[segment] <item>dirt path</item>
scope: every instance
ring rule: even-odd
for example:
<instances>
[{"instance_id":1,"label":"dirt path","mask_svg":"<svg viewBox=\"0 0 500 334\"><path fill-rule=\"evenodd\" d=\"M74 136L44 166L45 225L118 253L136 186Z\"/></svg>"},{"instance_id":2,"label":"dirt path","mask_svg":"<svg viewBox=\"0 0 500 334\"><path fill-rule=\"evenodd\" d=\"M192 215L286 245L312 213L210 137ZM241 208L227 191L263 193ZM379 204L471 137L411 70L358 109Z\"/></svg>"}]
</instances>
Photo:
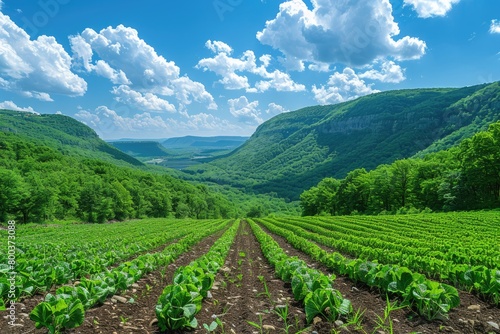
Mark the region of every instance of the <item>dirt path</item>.
<instances>
[{"instance_id":1,"label":"dirt path","mask_svg":"<svg viewBox=\"0 0 500 334\"><path fill-rule=\"evenodd\" d=\"M224 267L217 274L214 286L211 292L212 298L204 301L202 310L197 317L200 328L193 333L207 333L202 324L210 325L216 315L222 321L224 328L224 333L232 333L243 334L260 333L258 328L251 326L248 321L261 325L265 328L263 333L271 332L276 333L283 332L285 324L274 310L282 308L288 304L288 316L287 320L291 326L288 332L295 333L305 326L305 317L302 306L293 300L293 296L289 285L274 277L274 269L266 260L261 250L260 245L246 222L242 222L234 243L231 248ZM220 326L214 333L222 333ZM265 285L269 294L267 296Z\"/></svg>"},{"instance_id":2,"label":"dirt path","mask_svg":"<svg viewBox=\"0 0 500 334\"><path fill-rule=\"evenodd\" d=\"M393 333L426 333L430 334L441 333L481 334L486 333L500 333L500 331L491 326L488 322L500 324L500 308L489 305L476 296L459 290L461 305L449 313L449 320L437 320L429 322L407 309L393 311L390 316L393 322ZM356 284L346 277L338 276L335 282L335 288L339 290L345 298L350 299L355 310L364 310L362 330L356 330L353 325L348 327L351 333L380 333L384 333L383 329L377 327L380 322L378 317L383 317L386 306L386 296L362 284ZM290 256L296 256L324 272L332 272L328 268L314 261L308 256L292 247L284 238L270 232L262 226L267 233L273 237ZM331 333L318 328L318 333ZM391 303L396 302L392 299Z\"/></svg>"}]
</instances>

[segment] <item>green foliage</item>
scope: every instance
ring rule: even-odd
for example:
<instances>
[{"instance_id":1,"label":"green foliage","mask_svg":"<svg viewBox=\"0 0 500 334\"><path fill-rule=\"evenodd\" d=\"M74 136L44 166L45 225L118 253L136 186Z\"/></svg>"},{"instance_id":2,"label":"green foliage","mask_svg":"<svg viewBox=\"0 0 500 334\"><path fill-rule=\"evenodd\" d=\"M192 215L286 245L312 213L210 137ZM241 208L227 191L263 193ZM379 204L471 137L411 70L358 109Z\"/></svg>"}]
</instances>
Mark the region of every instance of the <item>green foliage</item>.
<instances>
[{"instance_id":1,"label":"green foliage","mask_svg":"<svg viewBox=\"0 0 500 334\"><path fill-rule=\"evenodd\" d=\"M259 219L259 222L275 233L285 236L292 245L304 251L336 272L349 276L353 280L381 288L390 293L402 296L409 295L409 289L416 284L427 284L424 276L445 282L463 290L474 291L495 304L500 304L500 272L497 268L500 251L489 246L498 240L498 224L500 220L496 212L486 212L434 214L423 214L407 216L353 216L285 218ZM440 289L444 304L454 305L454 292L443 284ZM328 253L310 241L335 249L338 253ZM355 259L350 261L342 254Z\"/></svg>"},{"instance_id":2,"label":"green foliage","mask_svg":"<svg viewBox=\"0 0 500 334\"><path fill-rule=\"evenodd\" d=\"M196 186L161 173L141 170L132 166L116 166L116 160L105 161L85 158L85 145L80 152L84 156L78 156L76 151L70 154L64 151L75 148L67 145L55 145L50 141L45 142L48 146L42 145L42 141L37 141L16 133L0 131L0 220L5 221L12 217L21 223L34 222L42 222L55 219L79 219L94 223L103 223L110 220L124 220L133 218L174 216L180 218L192 217L207 218L228 217L234 210L224 196L210 191L204 186ZM16 124L25 124L26 132L31 122L19 120ZM91 140L101 141L97 137ZM0 116L0 125L3 120Z\"/></svg>"},{"instance_id":3,"label":"green foliage","mask_svg":"<svg viewBox=\"0 0 500 334\"><path fill-rule=\"evenodd\" d=\"M351 304L349 300L343 298L342 294L333 288L333 283L335 279L335 275L326 276L321 272L315 269L309 268L305 262L294 257L289 257L279 245L253 221L249 219L248 222L261 246L264 255L275 268L276 275L286 282L290 282L295 299L303 303L305 307L306 320L309 324L316 315L320 314L332 321L336 320L342 315L346 315L352 312ZM314 247L311 243L305 242L301 244L305 247Z\"/></svg>"},{"instance_id":4,"label":"green foliage","mask_svg":"<svg viewBox=\"0 0 500 334\"><path fill-rule=\"evenodd\" d=\"M168 330L175 330L187 328L196 328L198 324L195 314L201 310L201 306L202 296L200 295L196 286L192 284L177 284L167 286L164 290L158 301L158 305L156 307L156 312L159 326L162 331Z\"/></svg>"},{"instance_id":5,"label":"green foliage","mask_svg":"<svg viewBox=\"0 0 500 334\"><path fill-rule=\"evenodd\" d=\"M147 273L168 265L180 255L202 239L226 227L231 221L208 221L199 225L193 234L193 227L188 224L181 224L174 229L175 238L182 238L176 243L171 244L164 248L162 252L142 254L130 261L123 262L118 266L110 270L105 269L87 277L81 277L73 272L74 276L80 278L80 284L73 286L63 286L56 290L55 295L47 294L45 301L37 305L30 314L30 318L35 322L37 328L47 327L50 333L57 333L64 329L78 327L83 323L85 311L97 304L102 304L108 297L126 290ZM193 281L186 284L183 291L175 291L166 297L170 306L165 308L166 313L184 314L185 318L189 319L188 324L196 324L193 320L194 311L192 306L198 296L201 301L200 290L197 286L199 275L194 277ZM50 284L44 287L48 288L55 283L66 283L68 278L73 276L71 272L73 268L68 267L63 268L70 277L64 277L61 281L53 280L57 273L42 271L32 275L39 281L45 282L45 278L49 279ZM109 251L93 259L96 267L111 255ZM30 268L20 268L20 277L31 276L29 272ZM52 260L44 258L33 262L38 266L43 265L46 260ZM80 251L73 256L87 257L86 252ZM2 299L6 299L5 291L0 290ZM126 248L131 247L131 239L128 238ZM30 282L20 282L15 284L22 287L24 283L30 284ZM206 280L201 278L202 285L206 287ZM6 278L0 276L0 282L6 282ZM77 264L80 262L77 258L71 265ZM93 253L98 253L98 249L92 248ZM164 243L166 238L164 234L161 238ZM20 258L19 263L25 262ZM140 230L145 231L144 226ZM136 252L141 251L140 247ZM38 287L42 287L41 282ZM178 323L174 322L174 327Z\"/></svg>"},{"instance_id":6,"label":"green foliage","mask_svg":"<svg viewBox=\"0 0 500 334\"><path fill-rule=\"evenodd\" d=\"M457 89L423 89L392 91L366 96L356 100L329 106L317 106L279 115L262 124L246 143L226 157L216 159L209 163L190 167L186 171L186 178L212 182L222 185L229 185L255 193L276 193L278 197L293 201L298 199L303 190L316 184L326 177L344 178L351 171L364 168L368 171L380 165L411 157L420 152L428 153L451 147L500 118L497 107L500 89L499 83ZM401 188L397 195L400 203L406 205L405 189ZM363 211L363 198L358 198L357 208L352 210ZM329 208L321 208L320 212L330 212ZM431 146L441 139L438 145Z\"/></svg>"},{"instance_id":7,"label":"green foliage","mask_svg":"<svg viewBox=\"0 0 500 334\"><path fill-rule=\"evenodd\" d=\"M302 229L301 218L285 224L273 219L260 219L257 221L272 232L284 237L293 246L309 255L315 260L319 261L337 273L347 276L355 282L362 282L368 286L377 288L384 292L400 297L405 305L414 307L419 314L430 320L440 317L446 317L451 308L459 306L458 292L455 288L445 284L429 280L423 275L401 266L371 262L364 259L363 250L373 248L364 246L361 242L353 245L353 251L348 253L360 258L349 259L338 253L329 253L316 244L309 241L333 240L333 238L310 232ZM292 278L292 289L295 296L301 298L308 292L320 286L320 292L313 294L307 294L305 298L306 312L306 317L311 319L319 313L333 321L340 315L349 313L351 307L349 302L342 299L339 294L327 288L332 285L324 279L319 279L312 275L305 269L299 267L294 273L303 272L299 278ZM337 245L346 244L346 240L336 235ZM379 255L375 260L383 262L385 259ZM380 254L380 249L375 249L373 254ZM322 242L330 247L334 244ZM395 259L401 258L401 254L395 256ZM328 309L329 315L323 312ZM368 244L371 240L363 240Z\"/></svg>"},{"instance_id":8,"label":"green foliage","mask_svg":"<svg viewBox=\"0 0 500 334\"><path fill-rule=\"evenodd\" d=\"M201 309L203 298L207 297L208 292L212 287L216 273L223 264L238 230L239 226L239 222L231 224L232 225L215 243L205 255L198 259L192 262L187 266L178 268L174 275L173 284L167 286L163 291L158 300L155 310L159 326L162 331L169 330L167 331L195 328L199 325L195 316ZM207 330L213 326L207 327Z\"/></svg>"},{"instance_id":9,"label":"green foliage","mask_svg":"<svg viewBox=\"0 0 500 334\"><path fill-rule=\"evenodd\" d=\"M92 159L97 159L125 166L142 166L141 162L124 153L103 141L99 138L95 131L78 121L70 117L62 115L37 115L25 112L12 111L6 110L0 110L0 131L9 134L15 134L17 138L36 142L39 146L52 148L66 155L79 156L83 156ZM24 153L21 148L21 151L17 152L18 157ZM49 155L43 159L50 159Z\"/></svg>"},{"instance_id":10,"label":"green foliage","mask_svg":"<svg viewBox=\"0 0 500 334\"><path fill-rule=\"evenodd\" d=\"M121 151L134 157L139 157L143 158L148 157L163 157L171 154L158 142L152 141L116 141L114 142L110 142L111 145L115 147Z\"/></svg>"},{"instance_id":11,"label":"green foliage","mask_svg":"<svg viewBox=\"0 0 500 334\"><path fill-rule=\"evenodd\" d=\"M79 299L75 299L70 295L63 294L55 296L47 294L45 301L37 305L30 314L30 319L35 322L35 326L38 330L43 327L47 328L50 334L59 333L63 330L78 327L84 322L84 309L82 303Z\"/></svg>"},{"instance_id":12,"label":"green foliage","mask_svg":"<svg viewBox=\"0 0 500 334\"><path fill-rule=\"evenodd\" d=\"M370 214L381 213L414 213L427 211L471 210L496 208L500 206L500 122L490 124L488 131L480 132L465 140L457 147L448 150L430 154L423 158L415 158L396 161L390 165L382 165L368 173L363 170L354 170L341 180L327 178L301 195L301 204L303 215L317 215L323 212L334 215L339 214L366 213Z\"/></svg>"}]
</instances>

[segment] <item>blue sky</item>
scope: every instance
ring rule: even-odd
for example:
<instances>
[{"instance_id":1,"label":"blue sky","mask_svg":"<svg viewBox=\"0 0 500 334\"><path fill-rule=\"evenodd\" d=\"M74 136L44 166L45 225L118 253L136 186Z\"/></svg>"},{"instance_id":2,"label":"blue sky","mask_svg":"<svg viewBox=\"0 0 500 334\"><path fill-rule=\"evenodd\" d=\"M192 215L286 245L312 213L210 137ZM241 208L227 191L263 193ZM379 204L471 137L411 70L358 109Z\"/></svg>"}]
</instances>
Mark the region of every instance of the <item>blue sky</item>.
<instances>
[{"instance_id":1,"label":"blue sky","mask_svg":"<svg viewBox=\"0 0 500 334\"><path fill-rule=\"evenodd\" d=\"M132 138L164 138L188 135L251 135L258 125L277 114L312 105L337 103L379 91L427 87L462 87L500 80L500 1L483 0L215 0L169 1L149 0L139 5L138 1L52 0L0 0L0 108L46 113L61 113L75 118L92 127L105 139Z\"/></svg>"}]
</instances>

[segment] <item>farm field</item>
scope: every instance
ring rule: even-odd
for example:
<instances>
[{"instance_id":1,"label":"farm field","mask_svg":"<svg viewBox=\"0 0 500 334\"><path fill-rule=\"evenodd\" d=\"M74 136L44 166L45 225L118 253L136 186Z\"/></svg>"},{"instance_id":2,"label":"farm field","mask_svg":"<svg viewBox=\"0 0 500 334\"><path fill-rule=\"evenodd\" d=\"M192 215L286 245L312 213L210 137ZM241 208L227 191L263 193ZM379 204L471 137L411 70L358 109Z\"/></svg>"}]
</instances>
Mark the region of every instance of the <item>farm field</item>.
<instances>
[{"instance_id":1,"label":"farm field","mask_svg":"<svg viewBox=\"0 0 500 334\"><path fill-rule=\"evenodd\" d=\"M500 315L500 215L494 212L393 216L295 217L277 217L235 220L191 220L151 219L100 225L48 225L18 226L16 233L16 299L16 326L10 326L5 315L0 318L0 333L48 333L47 327L59 330L67 327L65 333L159 333L165 332L230 333L499 333ZM0 280L2 299L8 306L8 268L2 265ZM7 231L0 230L2 248L7 249ZM8 261L2 251L2 264Z\"/></svg>"}]
</instances>

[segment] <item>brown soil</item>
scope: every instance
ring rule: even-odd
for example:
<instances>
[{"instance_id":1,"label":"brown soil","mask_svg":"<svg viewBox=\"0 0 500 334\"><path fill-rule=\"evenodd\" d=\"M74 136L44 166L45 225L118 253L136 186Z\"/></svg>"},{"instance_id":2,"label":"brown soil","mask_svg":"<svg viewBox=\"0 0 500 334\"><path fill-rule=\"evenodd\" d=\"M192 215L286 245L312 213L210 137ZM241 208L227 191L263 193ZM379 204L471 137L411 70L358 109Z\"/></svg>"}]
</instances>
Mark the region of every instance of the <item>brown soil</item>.
<instances>
[{"instance_id":1,"label":"brown soil","mask_svg":"<svg viewBox=\"0 0 500 334\"><path fill-rule=\"evenodd\" d=\"M377 327L378 316L383 317L386 304L385 296L362 285L355 284L345 277L338 276L335 282L337 289L352 302L354 309L364 311L360 330L351 324L346 328L323 320L308 327L305 323L305 318L303 306L294 301L290 285L274 277L274 270L263 256L260 246L247 223L242 222L235 241L232 246L225 264L218 273L211 294L203 303L203 308L197 316L199 327L189 333L207 333L202 324L209 325L217 317L223 322L224 332L219 326L214 333L253 334L260 333L259 329L251 326L248 321L267 326L261 333L285 333L285 324L275 311L278 307L288 305L288 323L290 327L288 333L296 333L305 328L304 333L370 333L381 334L390 332ZM134 297L135 303L114 303L109 300L103 305L87 311L85 323L81 327L65 332L73 334L118 334L141 333L160 334L157 324L154 310L158 297L166 285L171 283L175 269L189 263L207 252L213 243L222 232L203 240L165 269L156 271L139 280L135 286L124 294L124 298ZM451 312L449 320L427 322L407 309L398 310L391 313L393 324L393 334L422 333L495 333L487 322L500 323L500 309L489 305L469 293L460 292L461 306ZM18 305L17 316L23 320L16 321L23 326L9 327L6 319L0 317L0 333L18 334L25 333L43 334L47 330L36 330L32 321L26 317L41 295L24 301L25 305ZM288 244L285 239L270 233L273 237L290 256L297 256L319 270L328 273L328 269L311 259ZM472 305L480 310L467 309ZM264 294L266 285L270 295ZM346 324L348 319L340 319Z\"/></svg>"},{"instance_id":2,"label":"brown soil","mask_svg":"<svg viewBox=\"0 0 500 334\"><path fill-rule=\"evenodd\" d=\"M180 266L184 266L207 252L212 245L223 232L222 231L204 239L189 251L181 255L176 261L165 268L148 274L142 278L129 290L122 294L126 299L134 298L135 303L115 303L108 299L103 306L93 308L87 311L83 325L75 329L68 330L64 333L82 334L143 333L155 333L157 325L151 323L156 317L154 310L159 296L166 285L171 284L175 270ZM29 313L37 304L43 300L43 296L37 295L25 300L15 308L18 319L15 327L9 326L3 315L0 319L0 333L17 334L43 334L48 333L46 329L35 330L34 322L29 319Z\"/></svg>"},{"instance_id":3,"label":"brown soil","mask_svg":"<svg viewBox=\"0 0 500 334\"><path fill-rule=\"evenodd\" d=\"M274 269L266 260L256 239L247 223L243 221L240 226L236 239L231 248L224 267L218 273L211 293L213 298L204 300L203 309L197 316L200 328L193 333L207 333L202 324L210 325L217 316L222 321L225 333L249 334L254 333L259 333L259 329L250 325L248 321L264 326L271 332L279 332L284 329L285 324L275 311L282 307L288 305L288 324L290 333L295 333L304 327L305 319L302 306L294 301L292 292L289 286L274 276ZM220 326L214 333L222 333ZM269 295L266 294L266 285Z\"/></svg>"},{"instance_id":4,"label":"brown soil","mask_svg":"<svg viewBox=\"0 0 500 334\"><path fill-rule=\"evenodd\" d=\"M500 331L489 326L487 322L494 322L500 325L500 309L485 302L476 296L459 290L461 305L449 312L449 319L436 320L429 322L407 308L391 312L390 317L393 322L393 332L402 334L413 333L461 333L465 334L494 333L500 333ZM384 318L384 310L387 304L385 295L362 284L356 284L346 277L337 276L334 287L339 290L345 298L351 300L354 310L364 311L362 329L357 329L352 325L347 327L351 333L384 333L383 329L377 327L380 322L379 317ZM285 239L266 230L290 256L296 256L326 273L333 271L314 261L308 256L292 247ZM391 305L398 301L393 299ZM330 333L328 330L323 333Z\"/></svg>"}]
</instances>

